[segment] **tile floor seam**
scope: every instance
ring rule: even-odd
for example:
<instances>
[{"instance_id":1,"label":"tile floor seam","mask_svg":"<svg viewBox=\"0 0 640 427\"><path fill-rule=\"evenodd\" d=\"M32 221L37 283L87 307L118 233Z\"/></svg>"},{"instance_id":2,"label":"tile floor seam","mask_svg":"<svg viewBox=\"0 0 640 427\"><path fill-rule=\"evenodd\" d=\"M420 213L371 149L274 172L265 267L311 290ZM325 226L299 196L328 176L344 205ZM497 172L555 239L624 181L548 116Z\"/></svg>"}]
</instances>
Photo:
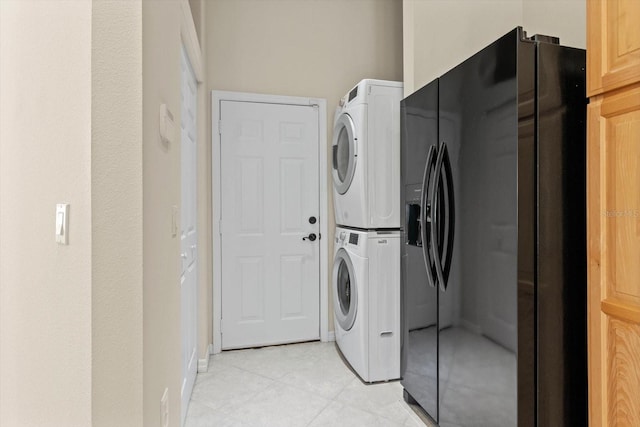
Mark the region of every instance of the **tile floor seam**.
<instances>
[{"instance_id":1,"label":"tile floor seam","mask_svg":"<svg viewBox=\"0 0 640 427\"><path fill-rule=\"evenodd\" d=\"M310 422L306 424L306 427L308 427L313 424L314 421L332 404L330 403L334 401L332 400L328 400L327 404L316 414Z\"/></svg>"},{"instance_id":2,"label":"tile floor seam","mask_svg":"<svg viewBox=\"0 0 640 427\"><path fill-rule=\"evenodd\" d=\"M273 380L283 385L288 386L307 393L316 395L327 400L332 401L343 391L346 386L346 385L342 388L333 396L329 398L330 397L323 396L316 392L313 392L309 390L294 384L286 383L282 381L279 379L275 380Z\"/></svg>"},{"instance_id":3,"label":"tile floor seam","mask_svg":"<svg viewBox=\"0 0 640 427\"><path fill-rule=\"evenodd\" d=\"M347 382L333 398L332 400L338 401L336 399L336 398L343 393L346 388L353 382L353 380L348 382ZM354 380L359 380L359 378L355 377Z\"/></svg>"},{"instance_id":4,"label":"tile floor seam","mask_svg":"<svg viewBox=\"0 0 640 427\"><path fill-rule=\"evenodd\" d=\"M273 381L278 381L278 378L275 378L269 377L263 374L245 368L241 366L231 364L227 366L231 366L237 369L247 373L262 377L262 378Z\"/></svg>"}]
</instances>

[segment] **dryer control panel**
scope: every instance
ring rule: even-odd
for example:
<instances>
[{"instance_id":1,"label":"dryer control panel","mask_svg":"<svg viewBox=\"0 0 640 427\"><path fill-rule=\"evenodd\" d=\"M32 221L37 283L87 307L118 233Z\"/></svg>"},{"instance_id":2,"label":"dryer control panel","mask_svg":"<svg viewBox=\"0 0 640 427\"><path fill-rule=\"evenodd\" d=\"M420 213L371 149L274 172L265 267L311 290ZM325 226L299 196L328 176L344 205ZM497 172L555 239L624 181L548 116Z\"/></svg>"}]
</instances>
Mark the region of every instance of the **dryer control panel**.
<instances>
[{"instance_id":1,"label":"dryer control panel","mask_svg":"<svg viewBox=\"0 0 640 427\"><path fill-rule=\"evenodd\" d=\"M354 233L349 233L349 244L356 245L358 245L358 241L359 235Z\"/></svg>"},{"instance_id":2,"label":"dryer control panel","mask_svg":"<svg viewBox=\"0 0 640 427\"><path fill-rule=\"evenodd\" d=\"M359 239L359 235L356 233L352 233L344 231L340 231L335 237L335 243L341 246L346 246L347 244L352 245L358 245Z\"/></svg>"}]
</instances>

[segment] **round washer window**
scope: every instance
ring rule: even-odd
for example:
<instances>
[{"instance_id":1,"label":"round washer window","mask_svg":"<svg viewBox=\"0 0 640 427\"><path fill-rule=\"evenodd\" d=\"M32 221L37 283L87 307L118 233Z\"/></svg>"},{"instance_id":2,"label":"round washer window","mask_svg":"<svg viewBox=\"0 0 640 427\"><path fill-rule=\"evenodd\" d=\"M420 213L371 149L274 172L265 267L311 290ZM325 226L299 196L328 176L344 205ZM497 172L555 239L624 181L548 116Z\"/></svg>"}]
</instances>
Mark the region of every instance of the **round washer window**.
<instances>
[{"instance_id":1,"label":"round washer window","mask_svg":"<svg viewBox=\"0 0 640 427\"><path fill-rule=\"evenodd\" d=\"M344 260L341 260L338 269L337 285L338 297L341 311L344 316L348 315L351 305L351 282L349 273L348 268Z\"/></svg>"},{"instance_id":2,"label":"round washer window","mask_svg":"<svg viewBox=\"0 0 640 427\"><path fill-rule=\"evenodd\" d=\"M336 319L341 328L346 331L350 330L355 322L358 300L357 285L352 262L348 254L344 248L340 248L336 254L333 273L334 309Z\"/></svg>"},{"instance_id":3,"label":"round washer window","mask_svg":"<svg viewBox=\"0 0 640 427\"><path fill-rule=\"evenodd\" d=\"M337 139L337 159L336 157L337 168L336 168L340 182L346 181L350 158L350 145L348 132L344 126L342 126L339 131Z\"/></svg>"},{"instance_id":4,"label":"round washer window","mask_svg":"<svg viewBox=\"0 0 640 427\"><path fill-rule=\"evenodd\" d=\"M348 114L342 114L337 120L334 127L333 146L333 175L334 185L339 194L344 194L349 188L353 179L357 160L356 151L355 130L353 122Z\"/></svg>"}]
</instances>

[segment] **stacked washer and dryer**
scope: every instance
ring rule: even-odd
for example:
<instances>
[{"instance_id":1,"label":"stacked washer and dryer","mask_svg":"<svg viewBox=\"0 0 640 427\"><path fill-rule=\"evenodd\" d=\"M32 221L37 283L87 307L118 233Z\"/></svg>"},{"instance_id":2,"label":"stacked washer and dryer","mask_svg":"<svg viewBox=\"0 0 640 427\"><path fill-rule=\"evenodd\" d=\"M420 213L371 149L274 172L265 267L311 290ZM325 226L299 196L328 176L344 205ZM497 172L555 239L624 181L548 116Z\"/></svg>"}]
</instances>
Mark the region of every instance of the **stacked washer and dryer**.
<instances>
[{"instance_id":1,"label":"stacked washer and dryer","mask_svg":"<svg viewBox=\"0 0 640 427\"><path fill-rule=\"evenodd\" d=\"M333 286L336 342L342 354L363 381L372 382L392 380L400 378L400 220L400 102L403 96L403 85L399 82L365 79L358 83L340 102L335 114L332 151L334 208L336 223L334 261L332 282Z\"/></svg>"}]
</instances>

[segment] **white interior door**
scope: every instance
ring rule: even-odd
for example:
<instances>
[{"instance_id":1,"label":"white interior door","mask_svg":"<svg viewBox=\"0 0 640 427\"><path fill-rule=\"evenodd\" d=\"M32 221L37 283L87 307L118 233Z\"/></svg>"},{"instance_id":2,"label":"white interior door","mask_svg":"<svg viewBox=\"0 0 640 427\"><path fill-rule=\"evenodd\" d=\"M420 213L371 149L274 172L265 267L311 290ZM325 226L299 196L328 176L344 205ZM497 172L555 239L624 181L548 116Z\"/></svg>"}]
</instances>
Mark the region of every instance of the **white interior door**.
<instances>
[{"instance_id":1,"label":"white interior door","mask_svg":"<svg viewBox=\"0 0 640 427\"><path fill-rule=\"evenodd\" d=\"M182 345L182 385L181 389L182 409L182 423L184 423L197 372L197 242L196 215L196 164L197 140L196 125L197 85L194 73L184 50L182 48L181 71L181 218L181 252L180 256L181 274L180 280L181 292L181 323Z\"/></svg>"},{"instance_id":2,"label":"white interior door","mask_svg":"<svg viewBox=\"0 0 640 427\"><path fill-rule=\"evenodd\" d=\"M221 201L222 317L221 321L222 349L238 348L319 339L319 280L320 276L319 240L319 175L318 171L319 123L318 108L310 106L231 101L220 101L221 177ZM309 238L312 233L318 237L314 240Z\"/></svg>"}]
</instances>

